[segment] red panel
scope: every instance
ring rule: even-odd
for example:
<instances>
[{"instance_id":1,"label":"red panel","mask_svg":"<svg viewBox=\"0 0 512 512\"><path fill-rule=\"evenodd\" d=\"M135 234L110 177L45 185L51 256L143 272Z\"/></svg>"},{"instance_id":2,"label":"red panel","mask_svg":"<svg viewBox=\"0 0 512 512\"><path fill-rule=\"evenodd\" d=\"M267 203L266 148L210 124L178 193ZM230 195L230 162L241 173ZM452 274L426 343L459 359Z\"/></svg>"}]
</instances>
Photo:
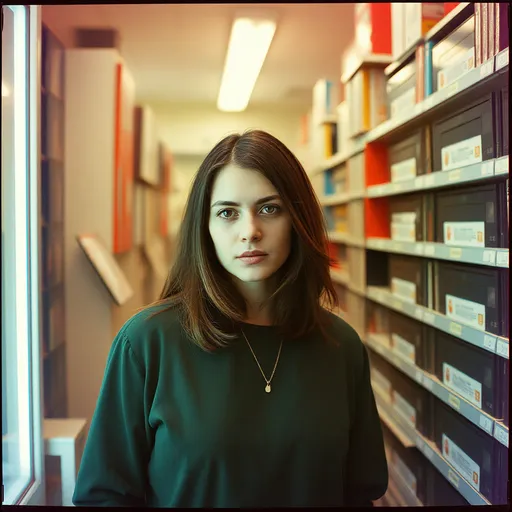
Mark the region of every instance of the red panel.
<instances>
[{"instance_id":1,"label":"red panel","mask_svg":"<svg viewBox=\"0 0 512 512\"><path fill-rule=\"evenodd\" d=\"M389 206L388 198L385 197L381 198L365 198L365 238L378 237L390 238Z\"/></svg>"},{"instance_id":2,"label":"red panel","mask_svg":"<svg viewBox=\"0 0 512 512\"><path fill-rule=\"evenodd\" d=\"M444 14L445 16L450 12L461 3L459 2L445 2L444 5Z\"/></svg>"},{"instance_id":3,"label":"red panel","mask_svg":"<svg viewBox=\"0 0 512 512\"><path fill-rule=\"evenodd\" d=\"M378 142L373 142L366 145L365 150L365 174L366 186L377 185L377 184L388 183L390 180L390 173L388 163L388 152L387 147L385 144Z\"/></svg>"},{"instance_id":4,"label":"red panel","mask_svg":"<svg viewBox=\"0 0 512 512\"><path fill-rule=\"evenodd\" d=\"M391 21L391 3L370 3L371 11L371 16L372 30L371 34L372 46L372 53L377 54L392 54Z\"/></svg>"}]
</instances>

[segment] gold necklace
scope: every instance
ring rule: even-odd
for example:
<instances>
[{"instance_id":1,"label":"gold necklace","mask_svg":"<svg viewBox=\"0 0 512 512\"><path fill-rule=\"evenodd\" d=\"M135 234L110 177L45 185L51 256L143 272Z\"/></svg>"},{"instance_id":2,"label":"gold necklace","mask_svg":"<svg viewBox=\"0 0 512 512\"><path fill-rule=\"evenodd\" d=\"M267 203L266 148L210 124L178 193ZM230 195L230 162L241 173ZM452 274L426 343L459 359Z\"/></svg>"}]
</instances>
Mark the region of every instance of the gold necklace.
<instances>
[{"instance_id":1,"label":"gold necklace","mask_svg":"<svg viewBox=\"0 0 512 512\"><path fill-rule=\"evenodd\" d=\"M251 351L253 356L266 383L265 391L270 394L271 390L271 382L274 376L280 358L281 350L283 345L283 341L282 339L276 360L270 379L268 379L263 371L261 366L244 332L242 330L242 333Z\"/></svg>"}]
</instances>

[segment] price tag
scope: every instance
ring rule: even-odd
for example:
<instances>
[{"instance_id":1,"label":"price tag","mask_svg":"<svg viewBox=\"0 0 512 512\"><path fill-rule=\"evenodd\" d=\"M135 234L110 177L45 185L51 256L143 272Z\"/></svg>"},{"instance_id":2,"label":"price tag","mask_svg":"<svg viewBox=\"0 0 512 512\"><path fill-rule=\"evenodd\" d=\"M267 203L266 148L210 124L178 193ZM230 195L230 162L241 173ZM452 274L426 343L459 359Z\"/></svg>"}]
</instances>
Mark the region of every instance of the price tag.
<instances>
[{"instance_id":1,"label":"price tag","mask_svg":"<svg viewBox=\"0 0 512 512\"><path fill-rule=\"evenodd\" d=\"M488 60L487 62L483 63L480 67L480 78L483 78L489 75L493 72L493 60Z\"/></svg>"},{"instance_id":2,"label":"price tag","mask_svg":"<svg viewBox=\"0 0 512 512\"><path fill-rule=\"evenodd\" d=\"M457 81L453 83L445 89L445 97L448 98L452 96L458 92L459 88L459 82Z\"/></svg>"},{"instance_id":3,"label":"price tag","mask_svg":"<svg viewBox=\"0 0 512 512\"><path fill-rule=\"evenodd\" d=\"M459 324L454 322L450 322L449 330L450 332L451 333L457 336L460 336L462 333L462 326Z\"/></svg>"},{"instance_id":4,"label":"price tag","mask_svg":"<svg viewBox=\"0 0 512 512\"><path fill-rule=\"evenodd\" d=\"M433 450L425 443L423 447L423 452L426 457L430 460L432 460L433 456Z\"/></svg>"},{"instance_id":5,"label":"price tag","mask_svg":"<svg viewBox=\"0 0 512 512\"><path fill-rule=\"evenodd\" d=\"M509 173L509 159L508 155L506 156L496 160L495 162L494 173L496 175Z\"/></svg>"},{"instance_id":6,"label":"price tag","mask_svg":"<svg viewBox=\"0 0 512 512\"><path fill-rule=\"evenodd\" d=\"M496 349L496 353L502 357L509 359L509 343L501 339L497 339Z\"/></svg>"},{"instance_id":7,"label":"price tag","mask_svg":"<svg viewBox=\"0 0 512 512\"><path fill-rule=\"evenodd\" d=\"M424 246L420 243L416 243L415 245L414 243L414 252L419 255L423 255L424 250Z\"/></svg>"},{"instance_id":8,"label":"price tag","mask_svg":"<svg viewBox=\"0 0 512 512\"><path fill-rule=\"evenodd\" d=\"M483 344L486 349L494 353L496 350L496 337L485 334L484 337L484 342Z\"/></svg>"},{"instance_id":9,"label":"price tag","mask_svg":"<svg viewBox=\"0 0 512 512\"><path fill-rule=\"evenodd\" d=\"M455 182L460 181L461 174L461 170L459 169L455 169L457 170L449 171L448 176L448 181L451 182Z\"/></svg>"},{"instance_id":10,"label":"price tag","mask_svg":"<svg viewBox=\"0 0 512 512\"><path fill-rule=\"evenodd\" d=\"M492 433L493 421L488 417L482 414L480 414L479 423L480 427L487 432L492 435Z\"/></svg>"},{"instance_id":11,"label":"price tag","mask_svg":"<svg viewBox=\"0 0 512 512\"><path fill-rule=\"evenodd\" d=\"M423 188L424 184L423 175L416 177L414 181L414 187L415 189L419 189Z\"/></svg>"},{"instance_id":12,"label":"price tag","mask_svg":"<svg viewBox=\"0 0 512 512\"><path fill-rule=\"evenodd\" d=\"M427 256L434 256L435 254L435 247L434 245L430 245L426 244L424 248L424 254Z\"/></svg>"},{"instance_id":13,"label":"price tag","mask_svg":"<svg viewBox=\"0 0 512 512\"><path fill-rule=\"evenodd\" d=\"M435 323L435 318L436 318L434 313L426 311L426 312L423 313L423 322L426 323L430 325L434 325Z\"/></svg>"},{"instance_id":14,"label":"price tag","mask_svg":"<svg viewBox=\"0 0 512 512\"><path fill-rule=\"evenodd\" d=\"M421 385L423 381L423 373L421 370L417 369L416 368L415 374L415 378L416 382L417 382Z\"/></svg>"},{"instance_id":15,"label":"price tag","mask_svg":"<svg viewBox=\"0 0 512 512\"><path fill-rule=\"evenodd\" d=\"M401 310L400 311L403 309L403 305L401 300L394 298L392 300L392 307L397 310Z\"/></svg>"},{"instance_id":16,"label":"price tag","mask_svg":"<svg viewBox=\"0 0 512 512\"><path fill-rule=\"evenodd\" d=\"M393 242L392 247L394 251L399 252L403 252L403 244L400 242Z\"/></svg>"},{"instance_id":17,"label":"price tag","mask_svg":"<svg viewBox=\"0 0 512 512\"><path fill-rule=\"evenodd\" d=\"M488 264L491 265L495 265L496 255L496 251L492 250L484 250L483 253L483 262Z\"/></svg>"},{"instance_id":18,"label":"price tag","mask_svg":"<svg viewBox=\"0 0 512 512\"><path fill-rule=\"evenodd\" d=\"M421 321L423 318L423 310L419 307L415 307L414 312L414 317L419 320Z\"/></svg>"},{"instance_id":19,"label":"price tag","mask_svg":"<svg viewBox=\"0 0 512 512\"><path fill-rule=\"evenodd\" d=\"M494 174L494 160L489 160L481 163L481 175L484 176L489 176Z\"/></svg>"},{"instance_id":20,"label":"price tag","mask_svg":"<svg viewBox=\"0 0 512 512\"><path fill-rule=\"evenodd\" d=\"M391 189L393 192L397 192L401 190L403 188L401 183L393 183L391 187Z\"/></svg>"},{"instance_id":21,"label":"price tag","mask_svg":"<svg viewBox=\"0 0 512 512\"><path fill-rule=\"evenodd\" d=\"M460 478L456 475L454 471L450 469L448 469L448 479L457 490L459 488L459 484Z\"/></svg>"},{"instance_id":22,"label":"price tag","mask_svg":"<svg viewBox=\"0 0 512 512\"><path fill-rule=\"evenodd\" d=\"M503 267L509 267L509 252L507 251L497 251L496 256L496 266Z\"/></svg>"},{"instance_id":23,"label":"price tag","mask_svg":"<svg viewBox=\"0 0 512 512\"><path fill-rule=\"evenodd\" d=\"M462 249L460 248L450 248L449 255L450 253L450 258L455 259L460 259L462 255Z\"/></svg>"},{"instance_id":24,"label":"price tag","mask_svg":"<svg viewBox=\"0 0 512 512\"><path fill-rule=\"evenodd\" d=\"M508 448L509 444L509 437L508 430L505 430L501 425L497 424L495 426L494 437L502 444Z\"/></svg>"},{"instance_id":25,"label":"price tag","mask_svg":"<svg viewBox=\"0 0 512 512\"><path fill-rule=\"evenodd\" d=\"M506 48L506 49L499 53L496 57L496 70L497 70L501 69L509 64L509 48Z\"/></svg>"},{"instance_id":26,"label":"price tag","mask_svg":"<svg viewBox=\"0 0 512 512\"><path fill-rule=\"evenodd\" d=\"M428 175L424 175L424 187L426 188L431 187L434 185L434 181L435 179L434 174L430 174Z\"/></svg>"},{"instance_id":27,"label":"price tag","mask_svg":"<svg viewBox=\"0 0 512 512\"><path fill-rule=\"evenodd\" d=\"M424 387L430 391L432 391L433 390L434 382L431 378L424 374L423 377L422 383Z\"/></svg>"},{"instance_id":28,"label":"price tag","mask_svg":"<svg viewBox=\"0 0 512 512\"><path fill-rule=\"evenodd\" d=\"M460 401L458 398L451 394L449 394L448 402L455 410L459 411L460 407Z\"/></svg>"}]
</instances>

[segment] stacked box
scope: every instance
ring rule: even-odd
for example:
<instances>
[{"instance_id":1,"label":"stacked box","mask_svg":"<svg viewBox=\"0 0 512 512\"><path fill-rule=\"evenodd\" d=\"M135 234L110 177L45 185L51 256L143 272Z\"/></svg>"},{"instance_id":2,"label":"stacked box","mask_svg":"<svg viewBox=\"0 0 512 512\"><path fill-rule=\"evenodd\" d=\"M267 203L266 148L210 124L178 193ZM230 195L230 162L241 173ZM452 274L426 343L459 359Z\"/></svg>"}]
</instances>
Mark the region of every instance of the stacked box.
<instances>
[{"instance_id":1,"label":"stacked box","mask_svg":"<svg viewBox=\"0 0 512 512\"><path fill-rule=\"evenodd\" d=\"M438 43L434 45L432 52L433 78L434 82L433 87L434 91L441 90L457 80L467 72L475 67L475 38L474 34L475 26L475 16L471 15L466 21Z\"/></svg>"},{"instance_id":2,"label":"stacked box","mask_svg":"<svg viewBox=\"0 0 512 512\"><path fill-rule=\"evenodd\" d=\"M311 142L310 146L311 152L311 159L314 165L318 165L335 154L336 153L337 133L336 135L337 128L335 123L324 123L312 126L311 133Z\"/></svg>"},{"instance_id":3,"label":"stacked box","mask_svg":"<svg viewBox=\"0 0 512 512\"><path fill-rule=\"evenodd\" d=\"M344 163L330 171L327 171L326 175L330 176L332 186L330 193L333 194L340 194L348 192L348 187L349 179L347 165Z\"/></svg>"},{"instance_id":4,"label":"stacked box","mask_svg":"<svg viewBox=\"0 0 512 512\"><path fill-rule=\"evenodd\" d=\"M425 229L424 225L425 221L425 195L419 194L406 194L408 195L391 196L389 200L390 218L390 225L391 239L396 241L409 242L424 241L424 237Z\"/></svg>"},{"instance_id":5,"label":"stacked box","mask_svg":"<svg viewBox=\"0 0 512 512\"><path fill-rule=\"evenodd\" d=\"M418 176L432 171L431 158L431 133L430 126L427 125L406 138L396 143L390 145L388 149L388 158L390 166L390 182L396 182L409 180Z\"/></svg>"},{"instance_id":6,"label":"stacked box","mask_svg":"<svg viewBox=\"0 0 512 512\"><path fill-rule=\"evenodd\" d=\"M497 419L503 419L508 408L508 402L505 395L505 378L503 364L505 360L496 354L484 350L460 339L438 330L430 329L429 334L429 346L434 347L435 359L435 374L439 380L445 384L450 390L466 399L470 403Z\"/></svg>"},{"instance_id":7,"label":"stacked box","mask_svg":"<svg viewBox=\"0 0 512 512\"><path fill-rule=\"evenodd\" d=\"M435 263L435 294L434 309L451 319L482 331L486 331L499 336L508 336L508 292L507 288L508 270L498 268L477 266L466 264L457 264L439 261Z\"/></svg>"},{"instance_id":8,"label":"stacked box","mask_svg":"<svg viewBox=\"0 0 512 512\"><path fill-rule=\"evenodd\" d=\"M386 86L387 102L389 118L393 118L405 113L409 113L416 103L416 75L417 71L416 66L416 60L413 60L388 77Z\"/></svg>"},{"instance_id":9,"label":"stacked box","mask_svg":"<svg viewBox=\"0 0 512 512\"><path fill-rule=\"evenodd\" d=\"M508 450L495 439L476 426L438 399L434 399L434 428L435 442L443 457L475 490L479 492L493 504L505 504L507 500L507 486L508 472L507 468Z\"/></svg>"},{"instance_id":10,"label":"stacked box","mask_svg":"<svg viewBox=\"0 0 512 512\"><path fill-rule=\"evenodd\" d=\"M339 103L338 98L338 87L332 80L322 79L317 81L313 89L313 124L316 125L323 122L326 118L331 117L336 115L336 107Z\"/></svg>"},{"instance_id":11,"label":"stacked box","mask_svg":"<svg viewBox=\"0 0 512 512\"><path fill-rule=\"evenodd\" d=\"M433 155L433 170L438 171L450 170L496 158L496 139L494 131L495 99L493 93L489 93L470 105L466 106L434 123L432 129Z\"/></svg>"},{"instance_id":12,"label":"stacked box","mask_svg":"<svg viewBox=\"0 0 512 512\"><path fill-rule=\"evenodd\" d=\"M337 123L337 149L338 153L342 154L346 154L348 150L348 142L350 137L349 120L349 107L347 101L343 101L336 107Z\"/></svg>"},{"instance_id":13,"label":"stacked box","mask_svg":"<svg viewBox=\"0 0 512 512\"><path fill-rule=\"evenodd\" d=\"M401 443L387 427L383 425L382 430L387 452L388 467L392 468L402 479L422 503L426 503L427 476L429 463L420 453L416 448L406 448Z\"/></svg>"},{"instance_id":14,"label":"stacked box","mask_svg":"<svg viewBox=\"0 0 512 512\"><path fill-rule=\"evenodd\" d=\"M383 69L377 68L363 67L357 71L351 79L346 83L346 91L349 114L349 125L350 129L349 136L354 137L360 135L374 128L387 119L385 102L386 92L386 86Z\"/></svg>"},{"instance_id":15,"label":"stacked box","mask_svg":"<svg viewBox=\"0 0 512 512\"><path fill-rule=\"evenodd\" d=\"M468 506L469 504L463 497L448 481L433 465L429 465L427 473L427 480L426 501L423 505L430 506Z\"/></svg>"},{"instance_id":16,"label":"stacked box","mask_svg":"<svg viewBox=\"0 0 512 512\"><path fill-rule=\"evenodd\" d=\"M506 203L506 183L502 182L475 186L469 186L435 193L436 242L457 246L476 247L497 247L508 248L509 244L508 235L508 223L506 219L506 213L508 209Z\"/></svg>"},{"instance_id":17,"label":"stacked box","mask_svg":"<svg viewBox=\"0 0 512 512\"><path fill-rule=\"evenodd\" d=\"M405 3L405 50L409 49L412 45L416 43L444 17L444 4L437 2L428 3L428 2L416 3Z\"/></svg>"},{"instance_id":18,"label":"stacked box","mask_svg":"<svg viewBox=\"0 0 512 512\"><path fill-rule=\"evenodd\" d=\"M331 210L333 218L333 228L335 232L340 233L345 233L349 232L348 212L348 208L347 204L340 204L342 205L333 206Z\"/></svg>"},{"instance_id":19,"label":"stacked box","mask_svg":"<svg viewBox=\"0 0 512 512\"><path fill-rule=\"evenodd\" d=\"M480 66L483 62L482 43L482 3L475 3L474 11L475 21L475 30L474 34L475 42L475 62L476 66Z\"/></svg>"},{"instance_id":20,"label":"stacked box","mask_svg":"<svg viewBox=\"0 0 512 512\"><path fill-rule=\"evenodd\" d=\"M396 254L389 254L389 272L391 293L404 301L428 307L428 268L429 262L421 258Z\"/></svg>"},{"instance_id":21,"label":"stacked box","mask_svg":"<svg viewBox=\"0 0 512 512\"><path fill-rule=\"evenodd\" d=\"M430 354L427 348L427 326L411 318L391 310L390 309L389 316L390 350L393 353L424 370L430 372L431 368Z\"/></svg>"},{"instance_id":22,"label":"stacked box","mask_svg":"<svg viewBox=\"0 0 512 512\"><path fill-rule=\"evenodd\" d=\"M389 315L391 310L372 301L367 301L366 309L367 313L367 322L366 329L368 333L379 334L385 334L388 342L390 341L388 336L389 332Z\"/></svg>"}]
</instances>

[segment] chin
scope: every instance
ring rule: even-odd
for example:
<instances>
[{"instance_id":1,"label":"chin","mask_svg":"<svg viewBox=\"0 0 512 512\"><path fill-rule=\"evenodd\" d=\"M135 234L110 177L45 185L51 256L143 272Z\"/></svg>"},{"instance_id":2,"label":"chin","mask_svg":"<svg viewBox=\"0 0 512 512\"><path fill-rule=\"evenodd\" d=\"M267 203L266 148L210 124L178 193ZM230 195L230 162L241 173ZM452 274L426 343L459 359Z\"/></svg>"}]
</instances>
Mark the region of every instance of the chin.
<instances>
[{"instance_id":1,"label":"chin","mask_svg":"<svg viewBox=\"0 0 512 512\"><path fill-rule=\"evenodd\" d=\"M242 282L255 282L264 281L273 275L275 272L271 270L262 268L248 268L242 270L238 269L232 274Z\"/></svg>"}]
</instances>

